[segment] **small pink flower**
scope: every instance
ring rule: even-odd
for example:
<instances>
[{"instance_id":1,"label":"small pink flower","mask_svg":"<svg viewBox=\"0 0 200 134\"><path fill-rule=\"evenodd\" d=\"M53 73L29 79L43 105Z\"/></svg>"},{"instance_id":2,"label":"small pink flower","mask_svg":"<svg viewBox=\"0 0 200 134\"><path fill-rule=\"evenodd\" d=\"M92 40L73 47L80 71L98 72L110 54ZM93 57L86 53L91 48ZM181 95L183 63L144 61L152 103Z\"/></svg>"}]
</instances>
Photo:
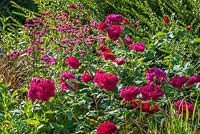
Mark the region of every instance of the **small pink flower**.
<instances>
[{"instance_id":1,"label":"small pink flower","mask_svg":"<svg viewBox=\"0 0 200 134\"><path fill-rule=\"evenodd\" d=\"M145 44L140 42L138 43L132 44L129 46L129 50L134 50L139 52L143 52L145 49Z\"/></svg>"},{"instance_id":2,"label":"small pink flower","mask_svg":"<svg viewBox=\"0 0 200 134\"><path fill-rule=\"evenodd\" d=\"M107 23L104 22L102 23L98 26L98 30L101 31L102 31L106 30L108 26L107 27Z\"/></svg>"},{"instance_id":3,"label":"small pink flower","mask_svg":"<svg viewBox=\"0 0 200 134\"><path fill-rule=\"evenodd\" d=\"M80 65L80 63L78 59L74 57L68 57L66 60L66 64L74 69L77 69Z\"/></svg>"},{"instance_id":4,"label":"small pink flower","mask_svg":"<svg viewBox=\"0 0 200 134\"><path fill-rule=\"evenodd\" d=\"M124 58L120 58L122 59L116 60L116 62L119 66L120 65L124 64L126 61L126 59Z\"/></svg>"},{"instance_id":5,"label":"small pink flower","mask_svg":"<svg viewBox=\"0 0 200 134\"><path fill-rule=\"evenodd\" d=\"M104 51L103 55L102 55L104 60L115 60L115 55L112 54L112 50L106 50L108 51Z\"/></svg>"},{"instance_id":6,"label":"small pink flower","mask_svg":"<svg viewBox=\"0 0 200 134\"><path fill-rule=\"evenodd\" d=\"M132 25L134 26L133 27L136 29L137 29L139 25L140 24L136 23Z\"/></svg>"},{"instance_id":7,"label":"small pink flower","mask_svg":"<svg viewBox=\"0 0 200 134\"><path fill-rule=\"evenodd\" d=\"M98 50L102 51L100 52L104 52L108 50L109 50L107 46L103 45L99 46Z\"/></svg>"},{"instance_id":8,"label":"small pink flower","mask_svg":"<svg viewBox=\"0 0 200 134\"><path fill-rule=\"evenodd\" d=\"M124 17L120 14L109 14L106 18L105 23L110 24L117 24L121 23L124 19Z\"/></svg>"}]
</instances>

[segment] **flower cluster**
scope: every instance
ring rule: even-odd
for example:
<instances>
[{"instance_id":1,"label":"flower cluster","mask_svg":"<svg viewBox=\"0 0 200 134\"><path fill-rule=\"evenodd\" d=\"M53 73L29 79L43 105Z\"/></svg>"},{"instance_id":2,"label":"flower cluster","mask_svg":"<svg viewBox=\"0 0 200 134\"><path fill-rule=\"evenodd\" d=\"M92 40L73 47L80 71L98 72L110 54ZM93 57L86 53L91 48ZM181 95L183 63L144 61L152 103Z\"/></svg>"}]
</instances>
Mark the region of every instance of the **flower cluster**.
<instances>
[{"instance_id":1,"label":"flower cluster","mask_svg":"<svg viewBox=\"0 0 200 134\"><path fill-rule=\"evenodd\" d=\"M35 77L37 78L33 78L30 84L30 86L28 92L28 96L30 99L30 100L34 102L37 99L43 101L47 101L51 98L49 97L53 97L55 93L55 86L53 81L51 80L47 80L43 79L40 77Z\"/></svg>"},{"instance_id":2,"label":"flower cluster","mask_svg":"<svg viewBox=\"0 0 200 134\"><path fill-rule=\"evenodd\" d=\"M120 97L124 98L126 103L130 102L137 97L137 96L140 92L140 89L138 87L134 86L127 86L129 87L124 87L126 88L121 89L120 93Z\"/></svg>"},{"instance_id":3,"label":"flower cluster","mask_svg":"<svg viewBox=\"0 0 200 134\"><path fill-rule=\"evenodd\" d=\"M151 69L147 69L146 74L146 79L149 84L153 83L156 84L163 84L167 82L167 75L166 74L162 69L158 68L149 68Z\"/></svg>"}]
</instances>

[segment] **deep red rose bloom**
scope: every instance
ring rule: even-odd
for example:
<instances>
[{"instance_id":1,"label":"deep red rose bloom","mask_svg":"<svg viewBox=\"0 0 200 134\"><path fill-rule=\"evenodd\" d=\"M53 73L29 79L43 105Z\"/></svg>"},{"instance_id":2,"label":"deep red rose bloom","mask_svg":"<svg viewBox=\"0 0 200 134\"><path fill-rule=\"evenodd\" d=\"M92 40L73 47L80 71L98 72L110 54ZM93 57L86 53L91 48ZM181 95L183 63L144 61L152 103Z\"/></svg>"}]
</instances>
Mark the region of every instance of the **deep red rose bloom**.
<instances>
[{"instance_id":1,"label":"deep red rose bloom","mask_svg":"<svg viewBox=\"0 0 200 134\"><path fill-rule=\"evenodd\" d=\"M102 52L104 52L108 50L109 50L107 46L103 45L102 45L100 46L99 46L98 50Z\"/></svg>"},{"instance_id":2,"label":"deep red rose bloom","mask_svg":"<svg viewBox=\"0 0 200 134\"><path fill-rule=\"evenodd\" d=\"M129 50L134 50L139 52L143 52L145 49L145 44L141 42L133 44L132 43L129 47Z\"/></svg>"},{"instance_id":3,"label":"deep red rose bloom","mask_svg":"<svg viewBox=\"0 0 200 134\"><path fill-rule=\"evenodd\" d=\"M159 87L155 85L151 84L152 85L146 85L142 87L141 86L142 99L145 100L151 99L155 101L159 99L164 95L164 91Z\"/></svg>"},{"instance_id":4,"label":"deep red rose bloom","mask_svg":"<svg viewBox=\"0 0 200 134\"><path fill-rule=\"evenodd\" d=\"M168 17L166 16L165 15L163 20L165 24L168 24L170 21Z\"/></svg>"},{"instance_id":5,"label":"deep red rose bloom","mask_svg":"<svg viewBox=\"0 0 200 134\"><path fill-rule=\"evenodd\" d=\"M126 46L127 45L133 44L132 43L132 39L131 38L126 36L124 39L125 39Z\"/></svg>"},{"instance_id":6,"label":"deep red rose bloom","mask_svg":"<svg viewBox=\"0 0 200 134\"><path fill-rule=\"evenodd\" d=\"M86 71L84 71L84 73L81 77L81 81L86 83L90 81L91 79L92 81L92 77L90 73L89 75L89 73L86 69Z\"/></svg>"},{"instance_id":7,"label":"deep red rose bloom","mask_svg":"<svg viewBox=\"0 0 200 134\"><path fill-rule=\"evenodd\" d=\"M98 26L98 30L101 31L105 30L105 28L106 30L108 26L107 23L104 22L102 23Z\"/></svg>"},{"instance_id":8,"label":"deep red rose bloom","mask_svg":"<svg viewBox=\"0 0 200 134\"><path fill-rule=\"evenodd\" d=\"M189 79L188 78L184 76L179 76L181 77L178 76L176 76L171 79L170 84L174 87L179 88L177 89L182 89L183 84L185 84Z\"/></svg>"},{"instance_id":9,"label":"deep red rose bloom","mask_svg":"<svg viewBox=\"0 0 200 134\"><path fill-rule=\"evenodd\" d=\"M125 58L121 58L121 59L115 61L118 65L122 65L123 64L127 61L126 60Z\"/></svg>"},{"instance_id":10,"label":"deep red rose bloom","mask_svg":"<svg viewBox=\"0 0 200 134\"><path fill-rule=\"evenodd\" d=\"M152 108L151 104L148 102L141 101L143 102L138 101L134 101L132 104L132 106L133 108L138 110L139 112L140 110L140 106L143 113L144 112L151 114L155 113L159 111L158 107L155 103Z\"/></svg>"},{"instance_id":11,"label":"deep red rose bloom","mask_svg":"<svg viewBox=\"0 0 200 134\"><path fill-rule=\"evenodd\" d=\"M74 57L68 57L66 60L66 64L74 69L77 69L80 65L80 63L78 59Z\"/></svg>"},{"instance_id":12,"label":"deep red rose bloom","mask_svg":"<svg viewBox=\"0 0 200 134\"><path fill-rule=\"evenodd\" d=\"M192 25L189 25L185 27L186 31L190 31L192 27L190 26Z\"/></svg>"},{"instance_id":13,"label":"deep red rose bloom","mask_svg":"<svg viewBox=\"0 0 200 134\"><path fill-rule=\"evenodd\" d=\"M167 82L167 75L162 69L158 68L151 68L147 70L146 71L146 79L149 85L150 84L152 83L157 84L161 84L162 82L162 84Z\"/></svg>"},{"instance_id":14,"label":"deep red rose bloom","mask_svg":"<svg viewBox=\"0 0 200 134\"><path fill-rule=\"evenodd\" d=\"M69 90L78 89L78 84L79 83L75 82L76 78L71 72L66 72L62 73L60 77L59 82L61 86L61 89L64 90ZM72 84L69 84L70 83ZM72 85L74 86L71 86Z\"/></svg>"},{"instance_id":15,"label":"deep red rose bloom","mask_svg":"<svg viewBox=\"0 0 200 134\"><path fill-rule=\"evenodd\" d=\"M126 87L122 89L121 89L120 93L120 97L122 97L125 101L126 103L130 102L137 97L137 96L140 92L140 89L138 87L134 86L130 86Z\"/></svg>"},{"instance_id":16,"label":"deep red rose bloom","mask_svg":"<svg viewBox=\"0 0 200 134\"><path fill-rule=\"evenodd\" d=\"M136 29L137 29L139 25L140 24L136 23L132 25L134 26L133 27Z\"/></svg>"},{"instance_id":17,"label":"deep red rose bloom","mask_svg":"<svg viewBox=\"0 0 200 134\"><path fill-rule=\"evenodd\" d=\"M200 75L195 75L197 76L190 77L187 83L187 85L190 85L200 82Z\"/></svg>"},{"instance_id":18,"label":"deep red rose bloom","mask_svg":"<svg viewBox=\"0 0 200 134\"><path fill-rule=\"evenodd\" d=\"M187 108L188 110L188 112L191 116L193 113L194 109L194 105L191 103L185 100L179 100L173 104L175 105L174 106L176 110L177 110L179 114L186 114Z\"/></svg>"},{"instance_id":19,"label":"deep red rose bloom","mask_svg":"<svg viewBox=\"0 0 200 134\"><path fill-rule=\"evenodd\" d=\"M112 122L108 121L106 121L102 123L97 127L97 131L96 134L116 134L117 130L117 129L116 125Z\"/></svg>"},{"instance_id":20,"label":"deep red rose bloom","mask_svg":"<svg viewBox=\"0 0 200 134\"><path fill-rule=\"evenodd\" d=\"M96 84L97 82L97 85L101 88L103 88L107 90L108 91L115 89L117 84L119 80L120 79L116 76L112 74L103 73L100 73L96 74L95 78L93 80Z\"/></svg>"},{"instance_id":21,"label":"deep red rose bloom","mask_svg":"<svg viewBox=\"0 0 200 134\"><path fill-rule=\"evenodd\" d=\"M122 23L125 24L130 24L130 21L126 19L123 19Z\"/></svg>"},{"instance_id":22,"label":"deep red rose bloom","mask_svg":"<svg viewBox=\"0 0 200 134\"><path fill-rule=\"evenodd\" d=\"M36 77L38 78L33 78L33 80L31 82L28 92L28 96L31 100L32 101L34 102L36 99L43 101L47 101L51 98L49 97L53 97L55 93L55 85L53 81L51 80L47 80L40 78L42 77Z\"/></svg>"},{"instance_id":23,"label":"deep red rose bloom","mask_svg":"<svg viewBox=\"0 0 200 134\"><path fill-rule=\"evenodd\" d=\"M105 23L110 24L117 24L121 23L124 19L124 17L120 14L109 14L106 18Z\"/></svg>"},{"instance_id":24,"label":"deep red rose bloom","mask_svg":"<svg viewBox=\"0 0 200 134\"><path fill-rule=\"evenodd\" d=\"M108 30L108 36L111 40L115 41L119 38L122 33L123 29L123 26L119 25L115 25L111 26Z\"/></svg>"},{"instance_id":25,"label":"deep red rose bloom","mask_svg":"<svg viewBox=\"0 0 200 134\"><path fill-rule=\"evenodd\" d=\"M112 50L106 50L108 51L104 51L103 55L103 59L106 60L115 60L115 55L112 54Z\"/></svg>"}]
</instances>

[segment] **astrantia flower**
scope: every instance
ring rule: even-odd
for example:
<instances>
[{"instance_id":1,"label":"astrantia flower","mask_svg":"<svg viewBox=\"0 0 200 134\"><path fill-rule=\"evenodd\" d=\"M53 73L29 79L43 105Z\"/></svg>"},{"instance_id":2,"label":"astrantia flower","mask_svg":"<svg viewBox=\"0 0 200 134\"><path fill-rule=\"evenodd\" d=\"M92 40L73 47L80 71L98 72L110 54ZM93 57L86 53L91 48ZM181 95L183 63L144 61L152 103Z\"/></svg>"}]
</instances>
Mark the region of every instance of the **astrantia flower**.
<instances>
[{"instance_id":1,"label":"astrantia flower","mask_svg":"<svg viewBox=\"0 0 200 134\"><path fill-rule=\"evenodd\" d=\"M137 97L137 96L140 92L139 88L135 86L130 86L123 88L120 92L120 97L122 97L125 101L126 103L130 102Z\"/></svg>"},{"instance_id":2,"label":"astrantia flower","mask_svg":"<svg viewBox=\"0 0 200 134\"><path fill-rule=\"evenodd\" d=\"M53 81L51 80L47 80L40 78L42 77L36 77L38 78L33 78L33 80L31 82L28 92L28 96L33 102L37 99L43 101L47 101L51 98L49 97L53 97L55 93L55 85Z\"/></svg>"},{"instance_id":3,"label":"astrantia flower","mask_svg":"<svg viewBox=\"0 0 200 134\"><path fill-rule=\"evenodd\" d=\"M167 75L162 69L156 68L149 68L151 69L147 69L146 72L146 79L149 84L153 83L156 84L161 84L162 82L162 84L167 82Z\"/></svg>"},{"instance_id":4,"label":"astrantia flower","mask_svg":"<svg viewBox=\"0 0 200 134\"><path fill-rule=\"evenodd\" d=\"M55 64L55 59L52 57L47 56L49 55L44 55L41 59L45 62L49 63L51 65Z\"/></svg>"},{"instance_id":5,"label":"astrantia flower","mask_svg":"<svg viewBox=\"0 0 200 134\"><path fill-rule=\"evenodd\" d=\"M96 134L116 134L117 130L117 129L116 125L112 122L108 121L104 121L106 122L101 123L97 128Z\"/></svg>"},{"instance_id":6,"label":"astrantia flower","mask_svg":"<svg viewBox=\"0 0 200 134\"><path fill-rule=\"evenodd\" d=\"M132 103L132 106L133 108L138 110L139 112L140 110L140 106L143 113L144 112L151 114L155 113L159 111L158 106L155 104L154 103L152 107L151 104L148 102L143 102L145 101L139 102L141 101L136 101Z\"/></svg>"},{"instance_id":7,"label":"astrantia flower","mask_svg":"<svg viewBox=\"0 0 200 134\"><path fill-rule=\"evenodd\" d=\"M168 17L166 16L165 15L163 20L165 24L168 24L170 21Z\"/></svg>"},{"instance_id":8,"label":"astrantia flower","mask_svg":"<svg viewBox=\"0 0 200 134\"><path fill-rule=\"evenodd\" d=\"M194 109L194 105L191 103L185 100L178 100L178 101L174 103L174 105L175 109L179 112L178 113L182 114L186 114L187 109L188 111L188 112L191 116L193 113Z\"/></svg>"},{"instance_id":9,"label":"astrantia flower","mask_svg":"<svg viewBox=\"0 0 200 134\"><path fill-rule=\"evenodd\" d=\"M142 98L143 100L147 100L150 99L155 101L159 99L164 95L164 91L159 87L155 85L151 84L152 85L146 85L142 87L141 88Z\"/></svg>"},{"instance_id":10,"label":"astrantia flower","mask_svg":"<svg viewBox=\"0 0 200 134\"><path fill-rule=\"evenodd\" d=\"M185 84L189 79L187 77L183 76L176 76L172 78L170 82L170 84L174 87L179 88L177 89L182 89L183 84Z\"/></svg>"},{"instance_id":11,"label":"astrantia flower","mask_svg":"<svg viewBox=\"0 0 200 134\"><path fill-rule=\"evenodd\" d=\"M124 19L124 17L120 14L109 14L106 18L105 23L110 24L117 24L121 23Z\"/></svg>"},{"instance_id":12,"label":"astrantia flower","mask_svg":"<svg viewBox=\"0 0 200 134\"><path fill-rule=\"evenodd\" d=\"M92 81L92 77L90 73L89 75L89 72L86 70L85 70L83 75L81 77L81 81L86 83L90 81L91 79Z\"/></svg>"},{"instance_id":13,"label":"astrantia flower","mask_svg":"<svg viewBox=\"0 0 200 134\"><path fill-rule=\"evenodd\" d=\"M93 80L96 84L97 82L97 85L101 88L103 88L107 90L108 91L115 89L117 84L119 80L120 79L116 76L112 74L103 73L100 73L96 74L95 78Z\"/></svg>"},{"instance_id":14,"label":"astrantia flower","mask_svg":"<svg viewBox=\"0 0 200 134\"><path fill-rule=\"evenodd\" d=\"M123 29L123 26L119 25L115 25L111 26L108 30L108 36L111 40L115 41L119 38L122 33Z\"/></svg>"},{"instance_id":15,"label":"astrantia flower","mask_svg":"<svg viewBox=\"0 0 200 134\"><path fill-rule=\"evenodd\" d=\"M61 86L61 89L64 90L69 90L78 89L78 83L74 81L76 81L76 77L70 72L65 72L63 73L62 73L60 77L59 82Z\"/></svg>"},{"instance_id":16,"label":"astrantia flower","mask_svg":"<svg viewBox=\"0 0 200 134\"><path fill-rule=\"evenodd\" d=\"M74 57L68 57L66 60L66 64L67 64L74 69L77 69L80 65L80 63L78 59Z\"/></svg>"}]
</instances>

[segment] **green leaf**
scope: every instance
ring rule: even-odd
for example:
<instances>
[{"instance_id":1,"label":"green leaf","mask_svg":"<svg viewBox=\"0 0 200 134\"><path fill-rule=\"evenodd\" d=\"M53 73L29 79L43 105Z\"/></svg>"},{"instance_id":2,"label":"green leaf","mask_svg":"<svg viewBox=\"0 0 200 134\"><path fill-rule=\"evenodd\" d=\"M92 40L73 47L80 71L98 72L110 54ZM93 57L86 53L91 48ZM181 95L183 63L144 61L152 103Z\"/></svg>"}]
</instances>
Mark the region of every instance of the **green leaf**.
<instances>
[{"instance_id":1,"label":"green leaf","mask_svg":"<svg viewBox=\"0 0 200 134\"><path fill-rule=\"evenodd\" d=\"M27 122L28 124L35 125L39 125L40 123L40 122L36 120L28 119Z\"/></svg>"},{"instance_id":2,"label":"green leaf","mask_svg":"<svg viewBox=\"0 0 200 134\"><path fill-rule=\"evenodd\" d=\"M194 42L196 43L200 43L200 38L194 38Z\"/></svg>"}]
</instances>

